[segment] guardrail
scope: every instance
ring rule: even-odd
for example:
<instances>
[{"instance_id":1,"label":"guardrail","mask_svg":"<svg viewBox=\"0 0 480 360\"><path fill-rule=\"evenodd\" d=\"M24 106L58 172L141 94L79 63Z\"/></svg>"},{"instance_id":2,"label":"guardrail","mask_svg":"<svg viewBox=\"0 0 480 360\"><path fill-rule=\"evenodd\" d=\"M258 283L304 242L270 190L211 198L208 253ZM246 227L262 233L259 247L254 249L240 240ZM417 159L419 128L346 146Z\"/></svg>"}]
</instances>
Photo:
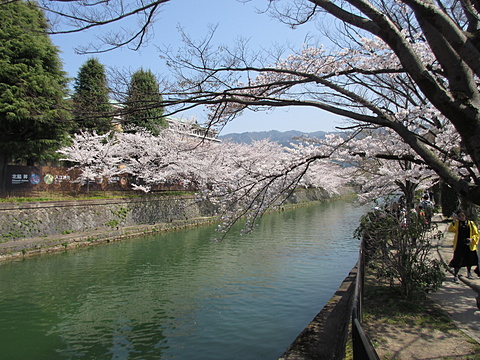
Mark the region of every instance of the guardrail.
<instances>
[{"instance_id":1,"label":"guardrail","mask_svg":"<svg viewBox=\"0 0 480 360\"><path fill-rule=\"evenodd\" d=\"M352 311L352 335L353 360L380 360L374 348L365 333L362 327L363 311L363 295L365 274L364 269L365 271L364 241L362 240L359 253L359 259L357 265L357 274L355 282L355 290Z\"/></svg>"}]
</instances>

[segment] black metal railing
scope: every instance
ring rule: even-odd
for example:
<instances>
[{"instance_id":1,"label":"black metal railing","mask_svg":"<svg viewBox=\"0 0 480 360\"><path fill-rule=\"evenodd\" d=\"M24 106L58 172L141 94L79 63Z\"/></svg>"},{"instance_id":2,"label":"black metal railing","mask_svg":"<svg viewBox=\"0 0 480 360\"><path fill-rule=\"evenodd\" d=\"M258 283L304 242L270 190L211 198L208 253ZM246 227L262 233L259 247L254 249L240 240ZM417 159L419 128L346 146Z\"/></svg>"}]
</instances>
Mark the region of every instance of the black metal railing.
<instances>
[{"instance_id":1,"label":"black metal railing","mask_svg":"<svg viewBox=\"0 0 480 360\"><path fill-rule=\"evenodd\" d=\"M365 251L364 241L362 241L359 253L359 259L357 265L357 273L355 286L355 290L352 308L352 331L351 335L352 339L353 355L353 360L380 360L374 348L365 333L362 326L363 312L363 297L365 273Z\"/></svg>"}]
</instances>

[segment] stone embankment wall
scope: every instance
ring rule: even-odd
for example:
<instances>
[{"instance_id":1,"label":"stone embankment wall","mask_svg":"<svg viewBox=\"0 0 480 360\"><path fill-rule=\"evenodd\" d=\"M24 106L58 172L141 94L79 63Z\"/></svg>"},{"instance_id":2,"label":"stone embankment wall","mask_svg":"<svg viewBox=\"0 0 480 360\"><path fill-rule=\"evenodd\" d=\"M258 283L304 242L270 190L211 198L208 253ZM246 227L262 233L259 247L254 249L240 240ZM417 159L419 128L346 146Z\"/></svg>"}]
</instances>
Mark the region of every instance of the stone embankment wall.
<instances>
[{"instance_id":1,"label":"stone embankment wall","mask_svg":"<svg viewBox=\"0 0 480 360\"><path fill-rule=\"evenodd\" d=\"M216 209L211 203L195 201L195 196L150 196L141 198L42 202L22 203L8 203L0 204L0 259L42 252L59 250L129 237L140 236L144 234L175 229L215 221ZM328 199L327 193L319 189L297 190L289 199L287 206Z\"/></svg>"},{"instance_id":2,"label":"stone embankment wall","mask_svg":"<svg viewBox=\"0 0 480 360\"><path fill-rule=\"evenodd\" d=\"M196 202L194 197L159 196L142 198L93 200L41 202L10 204L0 204L0 242L6 242L20 239L36 237L44 237L79 232L88 232L101 229L110 230L124 227L147 224L168 223L177 220L183 220L214 215L214 207L208 204Z\"/></svg>"}]
</instances>

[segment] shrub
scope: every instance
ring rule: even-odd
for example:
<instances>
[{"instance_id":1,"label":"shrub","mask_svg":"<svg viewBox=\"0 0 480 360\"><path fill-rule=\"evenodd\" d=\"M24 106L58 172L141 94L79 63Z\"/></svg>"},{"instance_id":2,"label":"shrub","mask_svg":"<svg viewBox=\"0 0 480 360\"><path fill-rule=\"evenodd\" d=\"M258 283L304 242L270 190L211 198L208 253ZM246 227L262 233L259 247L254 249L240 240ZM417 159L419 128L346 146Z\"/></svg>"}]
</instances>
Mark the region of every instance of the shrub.
<instances>
[{"instance_id":1,"label":"shrub","mask_svg":"<svg viewBox=\"0 0 480 360\"><path fill-rule=\"evenodd\" d=\"M364 240L366 251L367 266L371 267L378 277L386 280L393 286L400 286L401 292L404 296L409 297L413 295L415 291L426 291L438 289L445 277L441 262L433 257L434 246L432 242L442 234L436 231L436 226L426 226L424 219L413 212L401 217L394 216L383 212L377 211L369 213L362 218L360 226L356 229L355 236Z\"/></svg>"}]
</instances>

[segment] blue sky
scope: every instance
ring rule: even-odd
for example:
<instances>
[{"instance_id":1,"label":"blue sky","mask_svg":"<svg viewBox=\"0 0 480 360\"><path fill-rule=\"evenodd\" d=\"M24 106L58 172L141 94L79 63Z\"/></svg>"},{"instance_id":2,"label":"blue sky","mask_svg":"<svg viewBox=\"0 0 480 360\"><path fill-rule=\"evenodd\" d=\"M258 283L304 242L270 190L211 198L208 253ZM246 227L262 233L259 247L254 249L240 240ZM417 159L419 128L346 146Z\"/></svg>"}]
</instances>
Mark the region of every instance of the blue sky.
<instances>
[{"instance_id":1,"label":"blue sky","mask_svg":"<svg viewBox=\"0 0 480 360\"><path fill-rule=\"evenodd\" d=\"M320 36L316 26L311 23L292 29L265 14L259 14L257 10L264 10L267 0L253 0L247 3L242 3L235 0L172 0L164 6L155 23L152 37L147 44L138 51L134 51L124 48L101 54L94 55L107 67L135 71L142 67L150 70L159 76L163 76L166 70L158 54L157 47L169 46L174 49L178 48L181 44L178 26L182 27L191 37L199 39L206 35L210 25L218 25L214 41L221 44L231 44L240 37L249 39L249 44L253 49L270 48L275 44L288 44L298 47L310 36ZM296 130L311 132L320 130L331 131L342 122L340 118L322 111L305 107L306 108L276 109L270 112L247 112L226 126L222 133L277 130L281 131ZM95 40L95 36L101 30L96 30L85 33L64 35L52 35L52 40L61 50L60 56L64 65L64 69L70 77L75 77L80 67L91 55L76 55L74 48ZM204 115L200 109L195 115L201 123Z\"/></svg>"}]
</instances>

